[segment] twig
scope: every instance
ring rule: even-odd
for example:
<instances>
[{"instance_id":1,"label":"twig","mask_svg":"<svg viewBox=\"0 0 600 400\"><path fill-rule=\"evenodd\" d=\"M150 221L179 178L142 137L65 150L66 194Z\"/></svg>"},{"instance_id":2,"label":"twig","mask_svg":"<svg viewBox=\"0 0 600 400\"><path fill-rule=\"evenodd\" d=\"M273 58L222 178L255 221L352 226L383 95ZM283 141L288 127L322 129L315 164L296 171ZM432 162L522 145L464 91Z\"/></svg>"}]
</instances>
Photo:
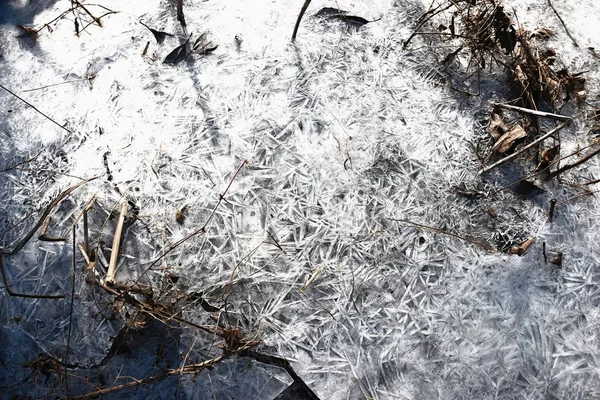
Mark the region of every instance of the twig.
<instances>
[{"instance_id":1,"label":"twig","mask_svg":"<svg viewBox=\"0 0 600 400\"><path fill-rule=\"evenodd\" d=\"M20 92L24 93L41 90L61 85L67 84L80 82L84 80L85 79L80 79L78 80L74 80L68 81L52 84L47 85L35 88L23 90Z\"/></svg>"},{"instance_id":2,"label":"twig","mask_svg":"<svg viewBox=\"0 0 600 400\"><path fill-rule=\"evenodd\" d=\"M11 167L6 168L2 170L0 170L0 173L9 171L15 169L16 169L22 165L29 163L35 160L42 152L40 151L37 155L27 160L22 161L16 164Z\"/></svg>"},{"instance_id":3,"label":"twig","mask_svg":"<svg viewBox=\"0 0 600 400\"><path fill-rule=\"evenodd\" d=\"M70 350L70 346L72 331L72 322L74 306L75 292L76 268L76 226L72 226L72 275L71 296L70 301L69 320L67 341L65 355L64 379L65 383L65 388L67 393L67 397L69 397L68 374L69 354Z\"/></svg>"},{"instance_id":4,"label":"twig","mask_svg":"<svg viewBox=\"0 0 600 400\"><path fill-rule=\"evenodd\" d=\"M294 42L296 38L300 23L307 9L311 2L311 0L305 0L305 1L297 18L292 37L292 42Z\"/></svg>"},{"instance_id":5,"label":"twig","mask_svg":"<svg viewBox=\"0 0 600 400\"><path fill-rule=\"evenodd\" d=\"M555 208L557 203L557 200L555 199L551 199L550 203L549 216L549 222L552 223L553 221Z\"/></svg>"},{"instance_id":6,"label":"twig","mask_svg":"<svg viewBox=\"0 0 600 400\"><path fill-rule=\"evenodd\" d=\"M556 207L560 206L572 200L576 199L580 197L589 196L594 194L600 192L600 190L594 190L596 191L591 191L578 194L564 200L556 204Z\"/></svg>"},{"instance_id":7,"label":"twig","mask_svg":"<svg viewBox=\"0 0 600 400\"><path fill-rule=\"evenodd\" d=\"M108 15L119 13L118 11L108 11L99 17L99 19L101 19ZM82 28L80 29L79 34L83 33L88 27L92 25L92 23L90 22Z\"/></svg>"},{"instance_id":8,"label":"twig","mask_svg":"<svg viewBox=\"0 0 600 400\"><path fill-rule=\"evenodd\" d=\"M72 1L76 4L86 12L96 23L99 27L103 27L102 23L100 18L94 16L79 0L74 0Z\"/></svg>"},{"instance_id":9,"label":"twig","mask_svg":"<svg viewBox=\"0 0 600 400\"><path fill-rule=\"evenodd\" d=\"M61 125L53 119L47 115L42 112L30 103L25 100L4 86L0 84L0 88L1 88L18 99L32 108L41 115L61 128L69 133L73 132Z\"/></svg>"},{"instance_id":10,"label":"twig","mask_svg":"<svg viewBox=\"0 0 600 400\"><path fill-rule=\"evenodd\" d=\"M114 283L114 279L116 271L116 267L118 258L119 250L122 234L122 230L124 222L128 209L128 202L124 201L121 207L119 218L115 231L112 247L110 260L109 265L106 276L105 281L108 284Z\"/></svg>"},{"instance_id":11,"label":"twig","mask_svg":"<svg viewBox=\"0 0 600 400\"><path fill-rule=\"evenodd\" d=\"M558 13L551 1L552 0L547 0L548 4L552 9L555 14L558 18L564 28L566 33L572 41L575 47L579 48L578 44L574 38L570 33L564 21Z\"/></svg>"},{"instance_id":12,"label":"twig","mask_svg":"<svg viewBox=\"0 0 600 400\"><path fill-rule=\"evenodd\" d=\"M212 219L223 200L237 176L248 161L245 159L235 172L233 176L229 182L224 192L220 195L217 203L211 212L209 216L205 222L202 226L171 245L169 247L163 254L155 259L150 265L140 276L136 281L136 283L161 260L178 247L193 237L197 236L206 232L206 228L208 224Z\"/></svg>"},{"instance_id":13,"label":"twig","mask_svg":"<svg viewBox=\"0 0 600 400\"><path fill-rule=\"evenodd\" d=\"M414 31L404 43L403 46L403 50L405 50L410 42L416 35L420 33L419 30L424 24L436 15L441 13L456 5L451 2L447 6L441 9L436 8L428 11L422 16L419 22L415 28Z\"/></svg>"},{"instance_id":14,"label":"twig","mask_svg":"<svg viewBox=\"0 0 600 400\"><path fill-rule=\"evenodd\" d=\"M33 295L15 292L11 290L4 264L3 263L3 259L4 253L0 252L0 270L5 288L6 292L11 296L16 297L28 298L41 299L61 299L66 297L63 295Z\"/></svg>"},{"instance_id":15,"label":"twig","mask_svg":"<svg viewBox=\"0 0 600 400\"><path fill-rule=\"evenodd\" d=\"M571 119L567 121L565 121L555 128L532 142L529 145L525 146L517 151L487 167L484 168L477 173L481 175L511 160L520 154L524 152L533 147L544 140L548 138L570 123Z\"/></svg>"},{"instance_id":16,"label":"twig","mask_svg":"<svg viewBox=\"0 0 600 400\"><path fill-rule=\"evenodd\" d=\"M227 351L214 358L199 363L187 365L183 368L171 369L166 370L162 375L155 375L141 380L133 379L130 381L120 385L116 385L101 389L97 389L87 394L71 397L72 400L81 400L91 398L96 398L102 395L119 391L125 389L152 383L165 379L172 376L178 376L184 374L195 374L211 367L224 360L237 354L245 351L254 346L255 344L251 343L240 348L232 352Z\"/></svg>"},{"instance_id":17,"label":"twig","mask_svg":"<svg viewBox=\"0 0 600 400\"><path fill-rule=\"evenodd\" d=\"M596 142L586 146L567 155L563 156L558 159L554 160L542 169L534 172L524 177L510 183L506 185L492 193L494 195L526 180L530 179L539 175L549 170L554 166L559 164L562 161L575 155L580 153L583 150L596 145Z\"/></svg>"},{"instance_id":18,"label":"twig","mask_svg":"<svg viewBox=\"0 0 600 400\"><path fill-rule=\"evenodd\" d=\"M496 252L497 250L496 248L486 244L473 240L461 235L440 229L406 220L390 218L385 218L392 221L405 223L413 226L432 231L433 232L443 234L454 237L479 246L489 251Z\"/></svg>"},{"instance_id":19,"label":"twig","mask_svg":"<svg viewBox=\"0 0 600 400\"><path fill-rule=\"evenodd\" d=\"M49 215L44 221L42 225L40 233L38 237L38 240L42 241L53 242L62 242L66 241L66 238L62 237L51 237L46 235L49 225L51 221L51 217Z\"/></svg>"},{"instance_id":20,"label":"twig","mask_svg":"<svg viewBox=\"0 0 600 400\"><path fill-rule=\"evenodd\" d=\"M514 110L529 114L553 119L561 121L569 121L573 119L572 117L565 116L531 109L520 107L502 103L492 103L493 106L496 106L501 108Z\"/></svg>"},{"instance_id":21,"label":"twig","mask_svg":"<svg viewBox=\"0 0 600 400\"><path fill-rule=\"evenodd\" d=\"M14 255L24 247L39 228L55 206L59 204L63 199L69 195L78 188L87 183L98 178L94 177L87 180L81 182L70 187L58 195L46 208L39 220L24 238L10 251L3 253L10 256Z\"/></svg>"},{"instance_id":22,"label":"twig","mask_svg":"<svg viewBox=\"0 0 600 400\"><path fill-rule=\"evenodd\" d=\"M599 154L600 154L600 148L595 150L580 160L574 163L566 165L549 174L545 180L547 181L550 180L564 172L571 169L584 163L593 157Z\"/></svg>"}]
</instances>

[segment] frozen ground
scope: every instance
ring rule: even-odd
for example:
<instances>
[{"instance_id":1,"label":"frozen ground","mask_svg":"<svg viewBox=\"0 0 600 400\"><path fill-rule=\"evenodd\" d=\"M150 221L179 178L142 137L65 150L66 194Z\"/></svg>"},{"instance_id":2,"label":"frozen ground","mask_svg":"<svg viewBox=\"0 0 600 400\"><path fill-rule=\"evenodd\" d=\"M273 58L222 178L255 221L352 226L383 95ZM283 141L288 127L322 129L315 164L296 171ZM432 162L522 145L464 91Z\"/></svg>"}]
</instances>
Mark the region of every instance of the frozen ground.
<instances>
[{"instance_id":1,"label":"frozen ground","mask_svg":"<svg viewBox=\"0 0 600 400\"><path fill-rule=\"evenodd\" d=\"M139 379L218 354L210 336L186 327L168 329L153 321L123 339L118 353L109 351L130 316L124 308L107 319L107 296L90 289L83 277L84 260L78 249L73 314L70 322L73 244L70 226L93 194L98 201L89 214L90 231L108 260L116 219L122 199L128 199L139 217L125 230L116 281L134 281L170 245L204 224L239 166L246 162L208 225L207 233L186 241L143 278L168 296L180 293L199 293L246 334L261 339L260 352L286 358L321 399L600 398L600 337L599 206L593 196L580 197L557 207L553 224L548 223L549 199L564 201L581 192L576 185L599 178L600 166L595 158L565 176L563 182L544 183L545 192L530 196L496 190L524 174L518 161L479 177L481 164L475 153L492 101L508 99L502 71L481 77L482 95L468 97L443 85L447 82L475 92L477 79L460 82L469 60L464 56L445 69L439 62L456 47L418 36L405 51L401 46L428 5L415 1L312 1L294 45L289 40L302 1L185 1L186 30L177 22L175 5L167 1L98 0L98 4L117 11L75 37L72 12L39 33L38 40L20 36L17 24L40 27L71 7L71 1L33 0L0 4L0 83L56 121L63 129L5 91L0 91L0 228L3 248L9 250L32 228L48 204L69 186L96 176L53 209L47 236L67 236L67 242L32 241L4 262L13 291L35 294L66 294L63 300L12 297L0 290L0 385L6 398L65 393L65 384L24 364L46 354L73 366L70 371L90 380L68 378L70 394L77 395L126 376ZM212 370L110 394L109 398L273 399L292 382L285 371L240 357L227 360ZM505 2L527 29L550 28L557 34L547 45L556 49L560 62L574 72L586 71L589 103L598 105L598 61L586 48L600 48L597 23L600 6L593 0L568 4L554 4L580 47L576 49L546 1ZM161 61L191 33L193 41L202 33L219 48L207 56L193 56L174 66ZM391 219L402 219L468 236L501 250L534 237L538 239L523 258ZM356 31L312 16L324 6L348 10L373 22ZM590 122L582 117L560 134L564 155L591 143ZM177 34L160 45L139 21L159 30ZM201 307L185 307L183 317L209 323ZM544 262L543 243L549 258L562 252L562 269ZM472 199L459 195L456 188L481 191L486 196ZM560 112L573 116L579 109L571 104ZM82 242L83 230L79 221L75 243ZM104 9L89 3L90 11L101 16ZM184 208L185 222L177 223L175 214Z\"/></svg>"}]
</instances>

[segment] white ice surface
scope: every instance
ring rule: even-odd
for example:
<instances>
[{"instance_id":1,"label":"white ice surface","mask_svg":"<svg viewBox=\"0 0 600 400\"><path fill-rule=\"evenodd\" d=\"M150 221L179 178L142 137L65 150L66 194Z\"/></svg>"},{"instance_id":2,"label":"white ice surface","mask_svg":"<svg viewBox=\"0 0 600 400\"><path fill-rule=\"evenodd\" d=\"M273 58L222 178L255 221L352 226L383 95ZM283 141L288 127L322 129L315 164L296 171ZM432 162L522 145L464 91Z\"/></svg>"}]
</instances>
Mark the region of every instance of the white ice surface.
<instances>
[{"instance_id":1,"label":"white ice surface","mask_svg":"<svg viewBox=\"0 0 600 400\"><path fill-rule=\"evenodd\" d=\"M99 197L89 223L110 247L115 221L103 225L108 214L126 197L140 207L140 219L127 232L116 280L135 278L162 250L203 224L238 167L248 160L211 222L207 234L189 241L169 256L161 267L180 277L178 291L202 291L217 305L234 273L229 315L249 334L264 340L260 351L289 359L298 373L322 399L595 398L600 396L600 338L599 207L594 196L582 197L558 207L553 225L546 222L549 199L564 200L580 192L568 184L600 177L600 165L595 158L565 177L565 183L545 183L546 192L530 199L496 189L524 174L518 161L482 177L476 175L481 166L474 152L491 100L506 100L503 71L483 77L481 96L468 98L439 84L441 77L465 71L467 56L445 72L438 62L457 46L419 37L402 51L416 19L429 6L418 1L312 1L294 45L289 38L302 1L186 0L187 31L180 28L171 2L98 0L99 4L118 11L76 38L71 15L41 32L37 42L21 38L15 24L41 26L71 6L68 0L0 4L0 82L73 132L69 134L9 94L0 91L0 171L37 155L20 169L0 173L0 231L7 249L27 232L50 201L80 178L101 177L76 191L55 210L49 234L67 236L74 217L94 193ZM62 360L67 340L69 301L11 298L0 290L0 386L23 381L31 371L20 366L45 351ZM546 1L505 2L528 30L544 25L557 32L547 45L556 48L560 62L574 72L587 71L589 102L598 105L598 62L585 48L600 48L597 22L600 11L597 1L554 3L581 48L574 47ZM239 358L203 375L159 384L156 389L127 394L132 398L273 398L291 382L281 371ZM71 242L54 244L32 240L23 251L5 261L14 290L30 293L70 293ZM90 366L102 361L124 319L106 320L98 312L106 299L92 299L84 282L78 278L70 362ZM525 257L489 251L451 237L386 219L400 218L486 240L496 246L538 238ZM194 56L174 67L161 62L190 33L193 41L203 31L219 48L207 57ZM210 339L186 328L167 350L176 366L187 356L212 354ZM338 7L374 21L356 32L311 16L323 6ZM143 376L153 370L148 361L164 339L155 331L144 351L128 355L129 376ZM591 142L589 125L580 121L561 133L564 155ZM140 22L178 35L159 46ZM47 388L27 380L6 392L39 395ZM563 251L562 270L543 263L542 242L549 253ZM490 194L481 200L469 200L456 195L459 184ZM188 309L185 318L206 323L203 310ZM175 212L186 205L185 225L175 222ZM158 286L165 271L156 269L151 281ZM570 105L561 112L575 115L577 108ZM462 89L477 90L471 78ZM491 217L487 208L493 207L499 217ZM104 158L113 177L109 182Z\"/></svg>"}]
</instances>

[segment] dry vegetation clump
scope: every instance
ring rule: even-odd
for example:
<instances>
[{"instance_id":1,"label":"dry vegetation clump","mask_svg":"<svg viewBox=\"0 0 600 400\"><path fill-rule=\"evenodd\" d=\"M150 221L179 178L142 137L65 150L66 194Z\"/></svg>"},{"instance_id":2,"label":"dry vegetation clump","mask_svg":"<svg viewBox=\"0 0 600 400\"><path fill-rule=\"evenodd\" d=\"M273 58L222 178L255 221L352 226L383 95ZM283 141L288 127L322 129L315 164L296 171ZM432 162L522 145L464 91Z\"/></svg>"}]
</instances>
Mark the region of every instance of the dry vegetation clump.
<instances>
[{"instance_id":1,"label":"dry vegetation clump","mask_svg":"<svg viewBox=\"0 0 600 400\"><path fill-rule=\"evenodd\" d=\"M7 248L0 248L0 270L7 295L38 301L65 301L69 306L69 333L65 348L42 352L21 366L32 371L27 378L17 385L24 385L33 380L45 397L85 399L126 390L133 390L171 378L197 374L215 367L232 356L244 357L285 370L294 381L293 390L309 398L318 398L295 372L287 360L276 356L263 354L254 350L260 343L258 326L255 332L248 332L236 324L229 314L234 312L227 300L234 285L233 279L218 290L219 296L180 290L178 286L179 277L169 272L164 261L170 253L185 243L207 233L207 227L226 196L234 180L246 163L244 162L234 174L225 190L218 198L212 212L203 225L163 249L158 257L146 264L140 264L140 259L130 261L121 254L121 248L139 234L135 228L142 224L138 206L131 200L122 199L120 207L107 208L95 193L83 206L71 211L70 232L52 233L56 228L55 217L62 202L76 191L97 178L82 181L66 189L50 202L28 231ZM61 293L30 293L12 289L14 282L10 282L9 260L23 250L36 235L38 240L63 244L71 248L71 279ZM93 306L92 314L108 323L117 322L123 326L111 340L112 344L103 359L96 365L82 365L72 361L76 338L82 335L74 322L85 307ZM153 342L157 347L156 354L147 358L152 364L151 370L138 369L137 373L131 376L122 375L121 371L129 365L120 355L147 351L147 342ZM181 363L178 352L184 334L195 339ZM131 275L130 270L143 272Z\"/></svg>"},{"instance_id":2,"label":"dry vegetation clump","mask_svg":"<svg viewBox=\"0 0 600 400\"><path fill-rule=\"evenodd\" d=\"M561 154L560 130L571 123L576 117L560 114L560 110L590 106L593 112L595 108L587 103L584 72L573 72L561 66L560 55L554 49L545 47L545 41L556 34L548 28L541 28L531 31L517 23L518 17L497 0L473 1L472 0L434 2L416 23L413 34L404 42L404 49L419 35L438 36L443 43L459 45L457 49L448 54L442 63L448 67L460 53L468 59L467 68L470 77L479 76L485 71L504 71L507 77L505 93L509 96L504 103L493 103L489 119L488 128L487 150L477 155L484 165L495 158L495 162L483 167L479 173L486 173L522 154L526 160L534 160L533 172L501 189L527 186L525 194L543 192L540 182L548 181L581 164L600 153L596 140L573 153L566 155ZM558 13L549 1L551 8L558 17L571 41L578 47ZM560 166L560 162L572 156L581 157L575 161L570 160ZM433 32L423 30L426 25L435 27ZM549 127L541 119L557 122ZM552 139L552 144L546 144L547 139Z\"/></svg>"}]
</instances>

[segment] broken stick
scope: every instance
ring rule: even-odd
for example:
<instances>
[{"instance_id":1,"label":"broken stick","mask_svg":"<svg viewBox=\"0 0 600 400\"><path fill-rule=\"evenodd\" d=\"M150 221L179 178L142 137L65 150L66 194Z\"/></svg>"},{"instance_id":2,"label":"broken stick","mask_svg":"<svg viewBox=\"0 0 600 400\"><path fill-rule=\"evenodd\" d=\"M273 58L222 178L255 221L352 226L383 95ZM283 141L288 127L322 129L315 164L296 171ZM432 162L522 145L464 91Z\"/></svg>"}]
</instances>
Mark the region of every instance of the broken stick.
<instances>
[{"instance_id":1,"label":"broken stick","mask_svg":"<svg viewBox=\"0 0 600 400\"><path fill-rule=\"evenodd\" d=\"M114 283L114 279L116 272L116 268L117 262L122 233L123 224L128 210L128 203L126 200L121 206L119 218L115 231L115 235L114 235L109 265L105 279L105 284L110 284Z\"/></svg>"},{"instance_id":2,"label":"broken stick","mask_svg":"<svg viewBox=\"0 0 600 400\"><path fill-rule=\"evenodd\" d=\"M533 147L544 140L548 138L563 128L571 122L571 120L567 120L552 130L530 143L529 145L525 146L517 151L489 166L482 169L477 173L480 175L489 171L511 160L520 154Z\"/></svg>"},{"instance_id":3,"label":"broken stick","mask_svg":"<svg viewBox=\"0 0 600 400\"><path fill-rule=\"evenodd\" d=\"M572 120L572 117L565 116L531 109L520 107L502 103L492 103L493 107L498 107L506 109L514 110L532 115L549 118L562 121L568 121Z\"/></svg>"}]
</instances>

